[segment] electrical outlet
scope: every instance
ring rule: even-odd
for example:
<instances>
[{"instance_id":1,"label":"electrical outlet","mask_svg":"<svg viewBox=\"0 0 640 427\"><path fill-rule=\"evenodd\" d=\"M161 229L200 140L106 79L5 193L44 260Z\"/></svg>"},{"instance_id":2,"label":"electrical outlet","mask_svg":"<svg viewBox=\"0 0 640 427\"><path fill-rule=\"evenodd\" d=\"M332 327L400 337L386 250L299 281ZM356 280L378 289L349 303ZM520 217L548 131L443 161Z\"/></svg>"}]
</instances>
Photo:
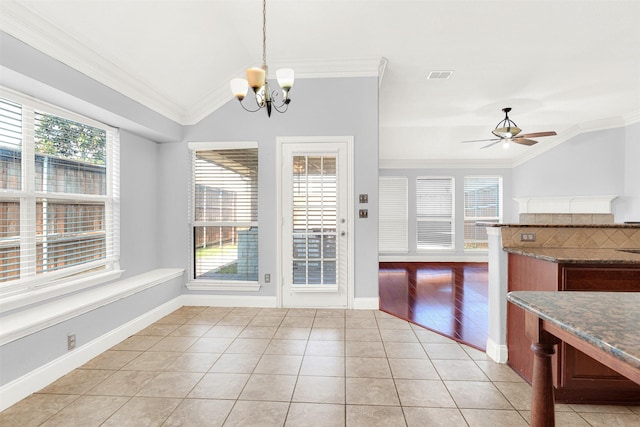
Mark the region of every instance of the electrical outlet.
<instances>
[{"instance_id":1,"label":"electrical outlet","mask_svg":"<svg viewBox=\"0 0 640 427\"><path fill-rule=\"evenodd\" d=\"M267 274L264 275L264 282L266 283L270 283L271 279L271 275L267 273Z\"/></svg>"},{"instance_id":2,"label":"electrical outlet","mask_svg":"<svg viewBox=\"0 0 640 427\"><path fill-rule=\"evenodd\" d=\"M71 350L75 348L76 346L76 335L74 334L68 334L67 339L67 346L68 350Z\"/></svg>"},{"instance_id":3,"label":"electrical outlet","mask_svg":"<svg viewBox=\"0 0 640 427\"><path fill-rule=\"evenodd\" d=\"M535 242L536 238L536 234L532 232L528 233L521 233L520 238L521 241L524 242Z\"/></svg>"}]
</instances>

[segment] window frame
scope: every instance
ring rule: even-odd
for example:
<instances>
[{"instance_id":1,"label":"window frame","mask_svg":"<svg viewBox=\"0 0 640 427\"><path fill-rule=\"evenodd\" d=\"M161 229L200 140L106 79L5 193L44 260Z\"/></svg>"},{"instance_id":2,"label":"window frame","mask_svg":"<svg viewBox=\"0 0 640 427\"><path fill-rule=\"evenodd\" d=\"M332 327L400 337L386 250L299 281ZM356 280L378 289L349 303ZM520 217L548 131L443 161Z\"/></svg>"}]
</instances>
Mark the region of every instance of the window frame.
<instances>
[{"instance_id":1,"label":"window frame","mask_svg":"<svg viewBox=\"0 0 640 427\"><path fill-rule=\"evenodd\" d=\"M189 182L188 225L189 231L188 246L190 266L189 271L189 280L186 285L187 289L196 291L207 290L232 291L241 291L254 292L260 290L259 257L260 236L259 217L259 213L256 221L240 221L244 224L247 223L258 228L258 276L255 281L212 279L195 279L195 253L194 249L195 239L194 227L203 226L203 222L199 221L195 221L196 199L196 151L235 149L258 149L258 174L260 170L259 149L257 141L237 141L235 142L188 142L188 148L190 152L191 178ZM259 205L260 190L258 178L258 193L256 196ZM228 225L229 221L224 223Z\"/></svg>"},{"instance_id":2,"label":"window frame","mask_svg":"<svg viewBox=\"0 0 640 427\"><path fill-rule=\"evenodd\" d=\"M465 252L488 252L488 248L466 248L467 240L464 232L467 221L494 223L501 223L503 218L503 196L504 192L503 179L502 175L469 175L463 177L463 216L462 221L463 225L463 247ZM467 191L467 179L491 179L493 178L497 179L498 183L498 193L497 198L498 216L467 216L467 199L466 195ZM474 242L478 243L478 240L474 238ZM488 238L486 242L488 246Z\"/></svg>"},{"instance_id":3,"label":"window frame","mask_svg":"<svg viewBox=\"0 0 640 427\"><path fill-rule=\"evenodd\" d=\"M416 253L455 252L456 248L456 241L455 237L456 225L456 204L455 177L451 176L418 176L415 180L415 196L416 200L415 213L415 223ZM450 194L451 204L450 208L451 212L450 216L441 216L429 218L420 215L420 205L419 201L420 197L420 180L448 180L450 183ZM450 222L450 247L421 247L419 235L420 229L419 222L443 222L446 220Z\"/></svg>"},{"instance_id":4,"label":"window frame","mask_svg":"<svg viewBox=\"0 0 640 427\"><path fill-rule=\"evenodd\" d=\"M0 313L43 301L119 278L123 272L119 268L120 248L119 131L102 123L0 86L0 97L21 105L21 167L22 181L19 189L0 189L0 200L18 200L20 204L20 260L21 278L0 284L0 295L2 299ZM37 191L35 187L36 165L35 140L36 112L43 113L104 130L106 134L106 195L96 195L77 193L60 193ZM103 203L105 214L105 258L50 272L36 274L37 259L25 257L36 253L36 231L30 232L36 228L36 204L38 199ZM89 271L96 268L102 268L97 271Z\"/></svg>"}]
</instances>

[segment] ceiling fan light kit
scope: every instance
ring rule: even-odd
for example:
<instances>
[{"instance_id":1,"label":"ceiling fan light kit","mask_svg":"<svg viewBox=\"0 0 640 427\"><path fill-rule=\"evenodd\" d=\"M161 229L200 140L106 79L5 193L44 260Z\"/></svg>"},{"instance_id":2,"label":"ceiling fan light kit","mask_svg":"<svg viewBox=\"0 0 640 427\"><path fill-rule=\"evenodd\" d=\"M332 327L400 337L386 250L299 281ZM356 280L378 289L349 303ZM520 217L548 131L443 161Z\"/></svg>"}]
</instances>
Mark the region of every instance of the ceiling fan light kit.
<instances>
[{"instance_id":1,"label":"ceiling fan light kit","mask_svg":"<svg viewBox=\"0 0 640 427\"><path fill-rule=\"evenodd\" d=\"M505 114L505 118L500 122L496 126L492 133L498 137L503 138L511 138L519 134L521 131L513 121L509 119L508 114L511 110L510 106L502 109Z\"/></svg>"},{"instance_id":2,"label":"ceiling fan light kit","mask_svg":"<svg viewBox=\"0 0 640 427\"><path fill-rule=\"evenodd\" d=\"M294 70L289 68L280 69L276 71L276 77L282 92L280 104L276 102L277 92L270 89L268 79L268 69L266 59L266 0L263 0L263 43L262 47L263 61L261 68L254 67L246 69L246 79L239 78L235 78L230 81L230 85L232 93L238 100L243 108L250 112L255 112L265 108L270 118L272 110L282 113L286 112L290 102L289 93L294 83ZM253 109L246 106L243 101L247 94L250 86L253 90L257 108Z\"/></svg>"},{"instance_id":3,"label":"ceiling fan light kit","mask_svg":"<svg viewBox=\"0 0 640 427\"><path fill-rule=\"evenodd\" d=\"M505 113L505 118L497 124L495 128L492 132L498 138L492 139L475 140L467 141L462 141L463 143L474 142L483 142L490 141L491 143L480 148L488 148L502 141L503 148L508 149L511 142L523 145L530 146L535 144L538 142L528 138L551 136L558 135L555 131L538 132L534 133L520 135L522 130L508 117L508 113L511 111L511 107L506 107L501 110Z\"/></svg>"}]
</instances>

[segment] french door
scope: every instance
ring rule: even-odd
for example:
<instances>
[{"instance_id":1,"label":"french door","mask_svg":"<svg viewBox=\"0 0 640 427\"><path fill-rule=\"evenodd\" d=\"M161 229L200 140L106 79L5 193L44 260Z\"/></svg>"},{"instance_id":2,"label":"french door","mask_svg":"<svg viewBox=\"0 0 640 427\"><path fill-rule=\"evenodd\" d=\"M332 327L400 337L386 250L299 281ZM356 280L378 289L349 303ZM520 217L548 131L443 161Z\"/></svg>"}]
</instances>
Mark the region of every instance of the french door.
<instances>
[{"instance_id":1,"label":"french door","mask_svg":"<svg viewBox=\"0 0 640 427\"><path fill-rule=\"evenodd\" d=\"M281 248L282 306L287 307L348 307L350 300L350 258L351 239L350 230L352 224L348 203L350 199L350 154L349 140L316 142L312 138L300 143L298 138L281 144L281 166L280 170L282 227L281 234Z\"/></svg>"}]
</instances>

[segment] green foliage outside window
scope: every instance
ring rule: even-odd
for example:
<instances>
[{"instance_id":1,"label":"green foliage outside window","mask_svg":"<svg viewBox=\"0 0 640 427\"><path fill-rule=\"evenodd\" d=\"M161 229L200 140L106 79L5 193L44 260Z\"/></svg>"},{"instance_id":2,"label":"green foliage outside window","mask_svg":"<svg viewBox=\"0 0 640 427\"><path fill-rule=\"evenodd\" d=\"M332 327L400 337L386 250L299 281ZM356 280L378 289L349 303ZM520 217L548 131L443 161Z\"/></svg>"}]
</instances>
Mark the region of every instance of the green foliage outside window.
<instances>
[{"instance_id":1,"label":"green foliage outside window","mask_svg":"<svg viewBox=\"0 0 640 427\"><path fill-rule=\"evenodd\" d=\"M71 160L76 160L96 165L104 165L106 158L106 134L104 130L51 115L37 114L36 118L38 124L35 129L35 145L36 153L58 157Z\"/></svg>"}]
</instances>

